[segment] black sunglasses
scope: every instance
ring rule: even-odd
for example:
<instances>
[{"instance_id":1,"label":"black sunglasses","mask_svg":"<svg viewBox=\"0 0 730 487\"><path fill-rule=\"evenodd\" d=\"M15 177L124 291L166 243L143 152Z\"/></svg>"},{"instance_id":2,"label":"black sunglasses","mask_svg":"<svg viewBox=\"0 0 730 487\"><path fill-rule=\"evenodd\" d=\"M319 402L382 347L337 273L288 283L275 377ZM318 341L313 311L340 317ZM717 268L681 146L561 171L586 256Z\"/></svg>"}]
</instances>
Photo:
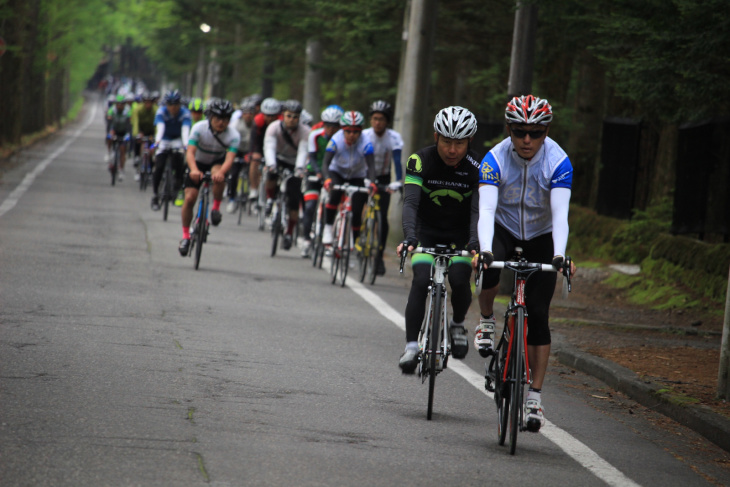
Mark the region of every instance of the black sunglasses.
<instances>
[{"instance_id":1,"label":"black sunglasses","mask_svg":"<svg viewBox=\"0 0 730 487\"><path fill-rule=\"evenodd\" d=\"M511 131L512 134L519 139L523 139L527 135L529 135L531 139L540 139L546 134L546 130L529 131L527 130L512 128Z\"/></svg>"}]
</instances>

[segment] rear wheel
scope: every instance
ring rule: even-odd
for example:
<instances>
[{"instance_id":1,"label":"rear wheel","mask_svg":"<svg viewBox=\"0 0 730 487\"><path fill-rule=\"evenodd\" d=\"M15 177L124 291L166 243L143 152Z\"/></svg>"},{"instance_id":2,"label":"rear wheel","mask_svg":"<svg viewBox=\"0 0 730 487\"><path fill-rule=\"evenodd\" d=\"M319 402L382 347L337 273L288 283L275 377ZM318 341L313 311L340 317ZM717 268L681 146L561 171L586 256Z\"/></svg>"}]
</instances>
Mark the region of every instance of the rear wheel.
<instances>
[{"instance_id":1,"label":"rear wheel","mask_svg":"<svg viewBox=\"0 0 730 487\"><path fill-rule=\"evenodd\" d=\"M432 419L434 392L435 388L435 380L437 372L437 368L438 358L440 354L441 334L441 319L443 315L442 309L442 288L443 284L436 284L433 290L433 295L431 313L432 320L428 348L429 361L428 363L429 385L427 415L428 420Z\"/></svg>"}]
</instances>

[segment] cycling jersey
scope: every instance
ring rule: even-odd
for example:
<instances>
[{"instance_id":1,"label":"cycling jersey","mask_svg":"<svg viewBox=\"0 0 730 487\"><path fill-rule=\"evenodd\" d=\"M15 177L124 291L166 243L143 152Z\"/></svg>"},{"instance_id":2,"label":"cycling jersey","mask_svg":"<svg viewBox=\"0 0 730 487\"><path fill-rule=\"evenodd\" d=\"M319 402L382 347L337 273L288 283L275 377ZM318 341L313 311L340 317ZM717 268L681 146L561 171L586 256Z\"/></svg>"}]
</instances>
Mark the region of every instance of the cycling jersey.
<instances>
[{"instance_id":1,"label":"cycling jersey","mask_svg":"<svg viewBox=\"0 0 730 487\"><path fill-rule=\"evenodd\" d=\"M561 214L564 210L566 215L572 181L573 169L567 154L555 141L547 137L543 145L531 160L522 159L515 152L510 138L505 139L491 150L482 161L480 169L480 184L498 187L498 202L494 216L495 221L510 232L515 238L525 241L550 232L554 234L556 255L564 255L563 241L567 242L567 223L558 222L559 228L553 228L553 214L558 204ZM487 236L480 241L482 250L491 250L491 239ZM552 189L563 188L569 191L551 194ZM480 236L493 235L493 231L484 232L480 226Z\"/></svg>"},{"instance_id":2,"label":"cycling jersey","mask_svg":"<svg viewBox=\"0 0 730 487\"><path fill-rule=\"evenodd\" d=\"M107 131L114 130L117 135L122 135L128 133L131 129L131 121L130 123L131 112L130 108L126 106L120 111L117 110L116 106L112 106L107 113L109 119L107 129Z\"/></svg>"},{"instance_id":3,"label":"cycling jersey","mask_svg":"<svg viewBox=\"0 0 730 487\"><path fill-rule=\"evenodd\" d=\"M373 156L373 146L369 138L362 133L356 143L349 147L344 139L344 130L340 130L333 135L327 146L326 152L333 154L331 162L326 170L338 173L346 179L372 177L368 172L368 166L364 156Z\"/></svg>"},{"instance_id":4,"label":"cycling jersey","mask_svg":"<svg viewBox=\"0 0 730 487\"><path fill-rule=\"evenodd\" d=\"M307 170L312 173L316 173L320 172L325 153L329 140L325 134L325 130L323 122L321 127L311 130L308 140L308 151L310 155Z\"/></svg>"},{"instance_id":5,"label":"cycling jersey","mask_svg":"<svg viewBox=\"0 0 730 487\"><path fill-rule=\"evenodd\" d=\"M300 122L294 130L290 130L285 127L283 121L275 121L267 127L264 140L264 156L267 167L274 167L279 163L283 163L298 168L305 168L307 157L307 144L310 131L309 127Z\"/></svg>"},{"instance_id":6,"label":"cycling jersey","mask_svg":"<svg viewBox=\"0 0 730 487\"><path fill-rule=\"evenodd\" d=\"M149 110L145 109L144 105L140 103L132 113L132 121L133 133L135 136L141 132L144 136L153 136L155 132L155 124L156 110L153 105Z\"/></svg>"},{"instance_id":7,"label":"cycling jersey","mask_svg":"<svg viewBox=\"0 0 730 487\"><path fill-rule=\"evenodd\" d=\"M264 150L264 139L267 128L269 124L266 123L266 119L264 113L257 113L254 118L254 126L252 127L249 151L263 154ZM281 115L277 118L281 120Z\"/></svg>"},{"instance_id":8,"label":"cycling jersey","mask_svg":"<svg viewBox=\"0 0 730 487\"><path fill-rule=\"evenodd\" d=\"M406 165L405 192L403 215L403 229L406 240L418 240L422 231L430 233L437 232L450 235L457 234L462 235L462 239L473 243L477 243L476 228L478 217L478 198L477 193L479 178L479 164L477 154L470 149L463 159L454 167L447 166L440 157L436 145L419 150L409 157Z\"/></svg>"},{"instance_id":9,"label":"cycling jersey","mask_svg":"<svg viewBox=\"0 0 730 487\"><path fill-rule=\"evenodd\" d=\"M240 142L238 148L238 152L240 155L244 155L248 153L250 148L251 135L253 128L253 121L250 125L246 123L244 119L238 118L235 124L232 117L230 125L236 128L240 135Z\"/></svg>"},{"instance_id":10,"label":"cycling jersey","mask_svg":"<svg viewBox=\"0 0 730 487\"><path fill-rule=\"evenodd\" d=\"M192 124L191 120L190 113L187 107L181 106L177 115L173 116L169 111L166 106L161 106L156 113L154 121L157 129L155 137L155 141L162 150L168 146L185 146L188 142L189 131ZM180 143L172 143L178 141L179 139Z\"/></svg>"},{"instance_id":11,"label":"cycling jersey","mask_svg":"<svg viewBox=\"0 0 730 487\"><path fill-rule=\"evenodd\" d=\"M369 128L363 131L363 136L368 136L373 145L376 176L389 175L391 171L391 161L394 163L397 181L402 181L401 153L403 146L403 141L401 135L393 129L386 129L382 135L378 137L373 128Z\"/></svg>"},{"instance_id":12,"label":"cycling jersey","mask_svg":"<svg viewBox=\"0 0 730 487\"><path fill-rule=\"evenodd\" d=\"M234 128L229 125L224 132L220 133L214 134L208 120L203 120L196 123L192 128L189 141L190 145L197 147L195 156L196 163L205 164L211 164L215 161L223 159L227 152L231 152L236 153L240 142L240 135Z\"/></svg>"}]
</instances>

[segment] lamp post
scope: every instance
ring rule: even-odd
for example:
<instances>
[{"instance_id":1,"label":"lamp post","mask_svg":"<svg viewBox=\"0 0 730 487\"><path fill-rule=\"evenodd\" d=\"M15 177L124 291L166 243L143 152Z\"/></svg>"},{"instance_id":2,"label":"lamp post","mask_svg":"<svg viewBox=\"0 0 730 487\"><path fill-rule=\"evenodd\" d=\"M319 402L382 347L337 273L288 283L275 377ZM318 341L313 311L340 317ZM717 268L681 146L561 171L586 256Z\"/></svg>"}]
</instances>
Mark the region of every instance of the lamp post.
<instances>
[{"instance_id":1,"label":"lamp post","mask_svg":"<svg viewBox=\"0 0 730 487\"><path fill-rule=\"evenodd\" d=\"M205 71L205 57L206 59L204 42L200 42L196 74L195 95L198 99L203 97L206 74ZM204 35L211 31L211 26L205 23L202 23L199 28Z\"/></svg>"}]
</instances>

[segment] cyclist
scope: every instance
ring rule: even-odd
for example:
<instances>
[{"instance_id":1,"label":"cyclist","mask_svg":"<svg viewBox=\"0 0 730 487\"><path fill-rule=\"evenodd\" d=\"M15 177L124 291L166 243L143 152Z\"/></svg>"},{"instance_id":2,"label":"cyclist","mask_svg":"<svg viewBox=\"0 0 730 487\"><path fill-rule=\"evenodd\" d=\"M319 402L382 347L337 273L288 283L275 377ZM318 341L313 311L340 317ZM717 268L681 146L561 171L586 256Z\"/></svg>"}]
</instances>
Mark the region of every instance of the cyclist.
<instances>
[{"instance_id":1,"label":"cyclist","mask_svg":"<svg viewBox=\"0 0 730 487\"><path fill-rule=\"evenodd\" d=\"M131 110L126 104L126 97L123 95L117 95L115 105L110 108L107 113L107 163L111 161L110 152L112 145L112 138L116 137L122 139L132 131L131 118ZM120 151L118 181L122 182L124 178L124 172L126 156L126 146L123 146ZM108 168L112 169L112 163Z\"/></svg>"},{"instance_id":2,"label":"cyclist","mask_svg":"<svg viewBox=\"0 0 730 487\"><path fill-rule=\"evenodd\" d=\"M197 199L202 176L210 170L213 184L213 203L210 215L212 225L217 226L222 218L220 211L220 207L225 186L225 176L233 163L240 141L240 137L238 133L229 123L234 108L229 101L216 99L210 102L206 112L208 120L201 120L192 127L186 155L187 168L185 174L185 201L181 212L182 216L183 237L178 248L180 255L184 257L188 254L190 247L190 226L193 216L193 208Z\"/></svg>"},{"instance_id":3,"label":"cyclist","mask_svg":"<svg viewBox=\"0 0 730 487\"><path fill-rule=\"evenodd\" d=\"M167 157L171 155L164 150L169 148L174 149L187 147L191 124L190 114L188 108L181 105L181 94L174 89L166 94L164 100L164 105L159 108L155 117L156 132L155 137L155 145L158 149L155 160L155 167L153 175L153 187L154 195L151 201L151 206L154 211L160 211L159 192L159 187L165 168ZM183 171L183 158L174 153L171 160L172 168L175 173L175 182L174 191L177 192L182 187Z\"/></svg>"},{"instance_id":4,"label":"cyclist","mask_svg":"<svg viewBox=\"0 0 730 487\"><path fill-rule=\"evenodd\" d=\"M553 116L552 109L547 100L529 95L512 98L505 110L508 137L494 147L482 160L480 172L479 206L480 212L478 231L482 255L487 265L493 261L510 259L516 246L523 248L523 256L531 262L552 263L555 268L562 270L568 236L568 216L573 170L570 160L564 150L547 136ZM526 300L529 328L527 350L532 379L525 404L525 416L528 430L536 433L545 422L541 398L541 391L548 363L551 339L548 323L550 303L554 292L557 276L553 273L536 273L527 281ZM493 303L498 290L500 269L484 271L483 289L479 297L481 316L475 335L474 343L482 356L489 356L494 346L494 324Z\"/></svg>"},{"instance_id":5,"label":"cyclist","mask_svg":"<svg viewBox=\"0 0 730 487\"><path fill-rule=\"evenodd\" d=\"M365 187L369 185L372 192L378 191L374 182L375 178L373 148L372 144L368 138L362 135L364 116L359 111L345 111L340 119L341 129L333 135L327 146L321 169L325 178L324 187L329 193L329 198L325 208L325 224L322 236L322 243L327 246L331 246L333 239L333 225L336 217L338 206L342 196L342 191L330 189L332 185L341 185L345 183L355 186ZM367 200L367 195L360 193L355 193L352 198L352 232L355 241L359 237L363 208Z\"/></svg>"},{"instance_id":6,"label":"cyclist","mask_svg":"<svg viewBox=\"0 0 730 487\"><path fill-rule=\"evenodd\" d=\"M205 104L201 98L194 98L189 101L188 108L190 112L191 122L193 125L201 120L205 119L204 110L205 112Z\"/></svg>"},{"instance_id":7,"label":"cyclist","mask_svg":"<svg viewBox=\"0 0 730 487\"><path fill-rule=\"evenodd\" d=\"M432 248L437 244L452 244L456 249L479 250L477 239L479 163L477 154L469 147L477 128L476 117L468 110L458 106L450 106L439 111L434 120L434 135L435 145L424 148L411 155L406 163L405 194L403 208L403 221L404 241L397 246L398 256L405 249L412 250L419 245ZM406 325L406 348L399 361L403 373L412 374L418 364L419 352L417 339L424 316L433 257L426 254L419 254L412 257L413 278L405 313ZM456 257L451 260L448 276L452 291L451 298L453 312L450 325L452 354L457 359L463 359L468 353L468 338L463 324L472 299L469 279L472 273L470 258Z\"/></svg>"},{"instance_id":8,"label":"cyclist","mask_svg":"<svg viewBox=\"0 0 730 487\"><path fill-rule=\"evenodd\" d=\"M391 121L393 113L391 104L382 100L377 100L370 105L370 123L371 127L365 130L364 134L368 136L373 144L375 165L376 183L380 186L388 186L387 190L381 193L379 205L381 214L381 230L379 236L381 248L385 248L389 231L388 212L391 194L402 186L403 171L401 163L401 157L403 142L401 135L397 132L387 127ZM381 255L379 255L376 270L377 275L385 275L385 267ZM395 181L391 184L391 160L395 170Z\"/></svg>"},{"instance_id":9,"label":"cyclist","mask_svg":"<svg viewBox=\"0 0 730 487\"><path fill-rule=\"evenodd\" d=\"M141 139L148 137L153 137L155 133L155 125L154 121L157 110L154 105L154 98L151 93L146 92L142 94L142 104L137 106L132 113L131 121L132 125L132 133L136 135L137 140L135 146L135 156L140 157ZM135 176L135 180L140 180L139 172Z\"/></svg>"},{"instance_id":10,"label":"cyclist","mask_svg":"<svg viewBox=\"0 0 730 487\"><path fill-rule=\"evenodd\" d=\"M307 174L322 179L322 164L328 143L331 138L340 128L339 122L343 112L339 109L334 107L327 107L321 114L321 127L311 130L308 140L309 157L307 167ZM301 255L305 258L309 257L311 246L311 230L322 186L320 181L307 181L303 198L304 202L303 225L304 242Z\"/></svg>"},{"instance_id":11,"label":"cyclist","mask_svg":"<svg viewBox=\"0 0 730 487\"><path fill-rule=\"evenodd\" d=\"M230 123L240 133L240 143L238 149L237 156L231 169L228 175L228 195L229 201L226 208L229 213L234 213L237 208L237 187L240 171L247 170L247 165L249 161L249 150L255 112L255 107L253 99L249 98L244 98L241 102L240 107L233 115Z\"/></svg>"},{"instance_id":12,"label":"cyclist","mask_svg":"<svg viewBox=\"0 0 730 487\"><path fill-rule=\"evenodd\" d=\"M251 190L248 198L254 199L258 199L258 189L260 181L260 168L263 158L264 137L268 126L273 122L281 118L281 103L276 99L269 97L262 101L260 107L261 111L254 118L254 126L251 132L251 139L249 148L250 152L249 179Z\"/></svg>"},{"instance_id":13,"label":"cyclist","mask_svg":"<svg viewBox=\"0 0 730 487\"><path fill-rule=\"evenodd\" d=\"M288 168L294 172L294 176L288 179L286 188L289 216L288 225L285 231L282 247L287 251L291 248L293 230L298 223L298 214L302 198L301 187L301 176L304 172L307 160L307 145L310 128L299 121L302 110L302 104L296 100L288 100L282 103L283 120L269 124L266 130L264 142L264 158L268 175L266 185L267 200L266 209L268 214L275 195L277 186L277 176L274 171L275 168Z\"/></svg>"}]
</instances>

